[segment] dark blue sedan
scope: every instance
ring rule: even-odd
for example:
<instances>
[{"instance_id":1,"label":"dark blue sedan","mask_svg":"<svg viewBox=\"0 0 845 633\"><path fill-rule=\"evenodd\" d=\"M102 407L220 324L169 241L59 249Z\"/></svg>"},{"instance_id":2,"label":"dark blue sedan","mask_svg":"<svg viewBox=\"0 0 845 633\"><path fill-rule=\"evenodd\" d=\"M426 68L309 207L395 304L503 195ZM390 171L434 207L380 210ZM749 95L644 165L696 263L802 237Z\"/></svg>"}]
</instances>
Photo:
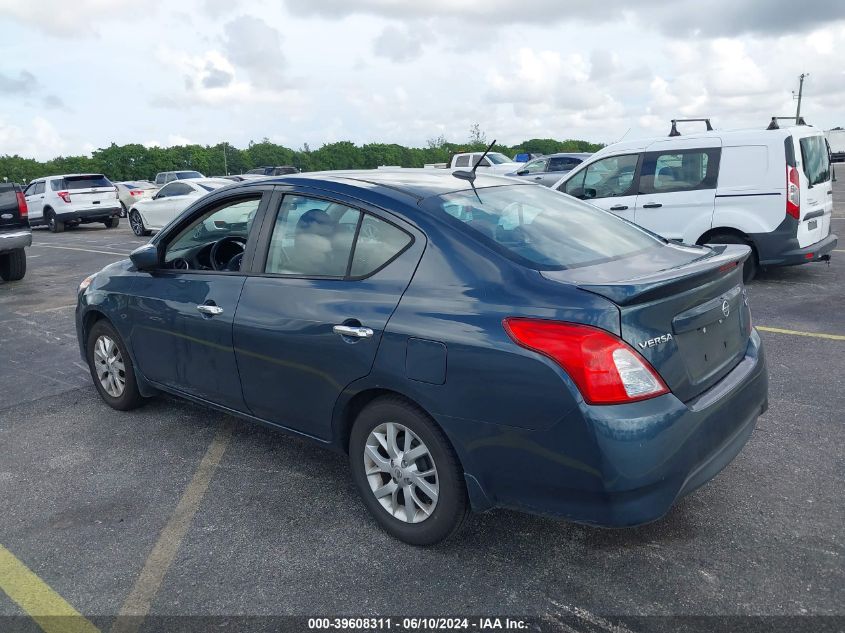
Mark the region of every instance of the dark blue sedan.
<instances>
[{"instance_id":1,"label":"dark blue sedan","mask_svg":"<svg viewBox=\"0 0 845 633\"><path fill-rule=\"evenodd\" d=\"M108 266L81 284L76 319L80 347L101 397L115 409L128 410L165 391L261 423L281 428L348 454L352 475L371 514L389 533L411 544L434 544L456 532L469 511L506 507L604 526L630 526L661 518L678 499L712 478L738 454L767 405L767 371L760 339L753 327L741 274L747 246L700 247L673 243L582 202L540 186L484 175L469 183L437 169L304 174L236 184L207 194L127 260Z\"/></svg>"}]
</instances>

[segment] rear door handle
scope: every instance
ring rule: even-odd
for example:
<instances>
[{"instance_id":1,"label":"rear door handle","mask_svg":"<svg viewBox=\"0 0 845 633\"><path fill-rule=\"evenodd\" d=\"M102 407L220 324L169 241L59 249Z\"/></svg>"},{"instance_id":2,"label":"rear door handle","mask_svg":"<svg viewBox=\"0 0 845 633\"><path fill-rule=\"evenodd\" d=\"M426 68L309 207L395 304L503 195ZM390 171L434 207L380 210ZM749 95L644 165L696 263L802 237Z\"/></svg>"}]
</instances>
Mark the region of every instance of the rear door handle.
<instances>
[{"instance_id":1,"label":"rear door handle","mask_svg":"<svg viewBox=\"0 0 845 633\"><path fill-rule=\"evenodd\" d=\"M343 336L355 338L371 338L375 332L370 328L358 326L336 325L332 327L334 333Z\"/></svg>"},{"instance_id":2,"label":"rear door handle","mask_svg":"<svg viewBox=\"0 0 845 633\"><path fill-rule=\"evenodd\" d=\"M649 209L655 208L659 208L663 206L662 203L647 203L649 204L644 204L642 208Z\"/></svg>"},{"instance_id":3,"label":"rear door handle","mask_svg":"<svg viewBox=\"0 0 845 633\"><path fill-rule=\"evenodd\" d=\"M223 308L216 305L208 305L202 304L195 306L197 310L205 315L211 316L215 316L223 313Z\"/></svg>"},{"instance_id":4,"label":"rear door handle","mask_svg":"<svg viewBox=\"0 0 845 633\"><path fill-rule=\"evenodd\" d=\"M617 205L610 207L610 209L608 210L615 211L623 211L628 209L629 207L626 205Z\"/></svg>"}]
</instances>

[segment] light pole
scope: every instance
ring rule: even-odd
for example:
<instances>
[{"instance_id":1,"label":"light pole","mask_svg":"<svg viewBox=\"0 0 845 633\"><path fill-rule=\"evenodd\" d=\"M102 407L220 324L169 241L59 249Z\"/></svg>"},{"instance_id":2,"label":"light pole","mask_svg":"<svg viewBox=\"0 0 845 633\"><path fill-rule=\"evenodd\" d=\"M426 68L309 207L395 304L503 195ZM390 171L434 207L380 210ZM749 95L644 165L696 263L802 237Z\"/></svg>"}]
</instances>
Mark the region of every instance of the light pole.
<instances>
[{"instance_id":1,"label":"light pole","mask_svg":"<svg viewBox=\"0 0 845 633\"><path fill-rule=\"evenodd\" d=\"M803 85L805 77L809 76L809 73L802 73L799 77L799 89L797 97L797 107L795 120L795 124L798 125L800 121L801 105L803 89ZM795 97L794 91L793 96Z\"/></svg>"},{"instance_id":2,"label":"light pole","mask_svg":"<svg viewBox=\"0 0 845 633\"><path fill-rule=\"evenodd\" d=\"M224 175L228 176L227 158L226 153L226 144L227 144L224 140L223 144L223 148L224 170Z\"/></svg>"}]
</instances>

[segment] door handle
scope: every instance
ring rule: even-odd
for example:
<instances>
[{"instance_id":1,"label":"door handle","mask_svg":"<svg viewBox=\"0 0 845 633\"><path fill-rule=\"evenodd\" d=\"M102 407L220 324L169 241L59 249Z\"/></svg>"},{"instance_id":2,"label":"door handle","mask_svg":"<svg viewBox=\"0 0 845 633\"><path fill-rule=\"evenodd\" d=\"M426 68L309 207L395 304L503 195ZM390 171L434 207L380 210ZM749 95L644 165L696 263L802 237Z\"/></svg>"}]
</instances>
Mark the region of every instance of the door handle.
<instances>
[{"instance_id":1,"label":"door handle","mask_svg":"<svg viewBox=\"0 0 845 633\"><path fill-rule=\"evenodd\" d=\"M210 305L202 304L195 306L197 310L205 315L212 316L222 314L224 310L220 307L216 305Z\"/></svg>"},{"instance_id":2,"label":"door handle","mask_svg":"<svg viewBox=\"0 0 845 633\"><path fill-rule=\"evenodd\" d=\"M629 207L626 205L617 205L610 207L610 209L608 210L615 211L623 211L628 209Z\"/></svg>"},{"instance_id":3,"label":"door handle","mask_svg":"<svg viewBox=\"0 0 845 633\"><path fill-rule=\"evenodd\" d=\"M642 208L649 209L655 208L659 208L663 206L662 203L649 203L643 205Z\"/></svg>"},{"instance_id":4,"label":"door handle","mask_svg":"<svg viewBox=\"0 0 845 633\"><path fill-rule=\"evenodd\" d=\"M372 337L374 333L371 328L356 326L336 325L332 327L334 333L342 336L356 338L368 338Z\"/></svg>"}]
</instances>

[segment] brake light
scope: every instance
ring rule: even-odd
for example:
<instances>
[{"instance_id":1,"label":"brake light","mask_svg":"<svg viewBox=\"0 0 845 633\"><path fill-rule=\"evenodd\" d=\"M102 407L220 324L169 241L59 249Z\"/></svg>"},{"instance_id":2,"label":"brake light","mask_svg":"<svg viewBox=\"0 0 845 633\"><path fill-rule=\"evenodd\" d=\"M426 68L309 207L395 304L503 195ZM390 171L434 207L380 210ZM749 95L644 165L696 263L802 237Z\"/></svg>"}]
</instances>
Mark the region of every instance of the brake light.
<instances>
[{"instance_id":1,"label":"brake light","mask_svg":"<svg viewBox=\"0 0 845 633\"><path fill-rule=\"evenodd\" d=\"M66 203L71 203L70 194L68 191L60 191L56 194Z\"/></svg>"},{"instance_id":2,"label":"brake light","mask_svg":"<svg viewBox=\"0 0 845 633\"><path fill-rule=\"evenodd\" d=\"M506 332L518 345L547 356L563 368L575 383L588 404L601 405L627 403L652 398L670 392L661 378L645 359L626 343L614 335L602 329L578 324L525 318L506 318L503 323Z\"/></svg>"},{"instance_id":3,"label":"brake light","mask_svg":"<svg viewBox=\"0 0 845 633\"><path fill-rule=\"evenodd\" d=\"M787 184L786 207L786 213L796 219L800 219L800 183L798 171L794 166L787 165Z\"/></svg>"},{"instance_id":4,"label":"brake light","mask_svg":"<svg viewBox=\"0 0 845 633\"><path fill-rule=\"evenodd\" d=\"M19 214L21 218L28 217L28 208L24 194L20 191L16 192L16 196L18 207Z\"/></svg>"},{"instance_id":5,"label":"brake light","mask_svg":"<svg viewBox=\"0 0 845 633\"><path fill-rule=\"evenodd\" d=\"M131 196L141 196L145 193L141 190L130 190L130 192L129 192Z\"/></svg>"}]
</instances>

